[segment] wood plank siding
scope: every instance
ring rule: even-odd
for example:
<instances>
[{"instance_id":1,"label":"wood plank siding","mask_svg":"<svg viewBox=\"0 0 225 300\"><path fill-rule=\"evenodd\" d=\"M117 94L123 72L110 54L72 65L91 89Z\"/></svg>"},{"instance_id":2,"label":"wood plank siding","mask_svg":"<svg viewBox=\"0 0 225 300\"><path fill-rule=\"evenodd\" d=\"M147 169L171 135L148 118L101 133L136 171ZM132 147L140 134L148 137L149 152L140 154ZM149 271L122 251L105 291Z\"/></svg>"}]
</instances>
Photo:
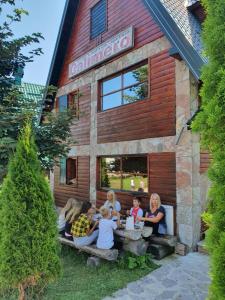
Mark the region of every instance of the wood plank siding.
<instances>
[{"instance_id":1,"label":"wood plank siding","mask_svg":"<svg viewBox=\"0 0 225 300\"><path fill-rule=\"evenodd\" d=\"M71 36L69 42L65 59L58 84L59 87L63 86L72 81L68 79L68 68L70 63L108 39L126 28L133 25L135 29L135 47L136 49L163 36L163 34L158 26L148 12L141 0L129 0L129 4L124 0L119 0L107 1L107 28L108 30L93 40L90 39L90 10L99 0L81 0L74 23ZM111 59L112 60L118 59L119 55Z\"/></svg>"},{"instance_id":2,"label":"wood plank siding","mask_svg":"<svg viewBox=\"0 0 225 300\"><path fill-rule=\"evenodd\" d=\"M176 159L175 152L166 152L164 153L153 153L149 154L149 164L148 168L149 180L149 195L147 194L141 197L142 203L141 208L146 209L149 204L149 196L151 193L159 193L162 203L176 207ZM132 201L133 197L132 192L122 192L120 191L115 193L121 204L123 213L124 212L132 207ZM97 194L97 206L99 207L103 205L106 200L106 191L98 189Z\"/></svg>"},{"instance_id":3,"label":"wood plank siding","mask_svg":"<svg viewBox=\"0 0 225 300\"><path fill-rule=\"evenodd\" d=\"M79 117L74 117L73 120L71 127L71 138L74 144L79 145L89 145L90 143L90 127L91 119L90 121L91 115L90 117L91 111L91 85L89 84L79 88L79 90L75 91L74 91L70 94L67 95L69 106L71 109L72 102L71 95L77 91L79 95L78 100L78 113ZM59 110L58 105L59 98L57 98L55 104L55 108L57 112Z\"/></svg>"},{"instance_id":4,"label":"wood plank siding","mask_svg":"<svg viewBox=\"0 0 225 300\"><path fill-rule=\"evenodd\" d=\"M79 95L79 119L74 118L71 128L72 138L76 143L76 145L89 145L90 143L90 125L91 119L90 121L91 105L91 87L89 84L79 88L80 97Z\"/></svg>"},{"instance_id":5,"label":"wood plank siding","mask_svg":"<svg viewBox=\"0 0 225 300\"><path fill-rule=\"evenodd\" d=\"M73 185L60 184L59 181L60 172L59 167L55 167L54 172L54 194L56 205L61 207L65 205L68 199L68 198L72 197L82 201L89 200L90 198L89 192L90 176L90 165L89 160L90 162L89 156L81 156L77 158L77 164L78 170L77 183Z\"/></svg>"},{"instance_id":6,"label":"wood plank siding","mask_svg":"<svg viewBox=\"0 0 225 300\"><path fill-rule=\"evenodd\" d=\"M174 58L170 57L167 50L154 55L149 60L150 79L149 88L150 99L138 101L134 103L122 106L98 113L97 116L98 143L102 143L124 141L165 136L171 136L176 134L176 103L175 80L175 62Z\"/></svg>"},{"instance_id":7,"label":"wood plank siding","mask_svg":"<svg viewBox=\"0 0 225 300\"><path fill-rule=\"evenodd\" d=\"M208 151L205 151L201 150L200 155L200 174L202 174L206 172L207 172L207 171L212 160L212 157L210 155Z\"/></svg>"},{"instance_id":8,"label":"wood plank siding","mask_svg":"<svg viewBox=\"0 0 225 300\"><path fill-rule=\"evenodd\" d=\"M176 157L175 152L165 152L163 153L153 153L149 155L149 189L150 193L157 193L160 195L161 199L164 204L175 205L176 203Z\"/></svg>"}]
</instances>

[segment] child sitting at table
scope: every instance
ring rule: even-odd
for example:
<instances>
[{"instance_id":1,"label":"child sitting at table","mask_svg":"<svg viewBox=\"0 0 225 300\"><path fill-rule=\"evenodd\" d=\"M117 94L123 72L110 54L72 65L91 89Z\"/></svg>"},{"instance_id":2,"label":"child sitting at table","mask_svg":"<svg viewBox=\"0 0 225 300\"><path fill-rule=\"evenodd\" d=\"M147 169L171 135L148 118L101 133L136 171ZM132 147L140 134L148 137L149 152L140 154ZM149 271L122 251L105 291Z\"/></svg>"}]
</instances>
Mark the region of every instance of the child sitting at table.
<instances>
[{"instance_id":1,"label":"child sitting at table","mask_svg":"<svg viewBox=\"0 0 225 300\"><path fill-rule=\"evenodd\" d=\"M117 213L117 220L116 222L111 219L111 217L110 210L107 208L103 206L100 208L100 212L102 216L102 219L100 219L99 224L99 233L97 241L97 248L102 249L111 249L114 245L114 241L113 230L115 230L120 223L120 215L121 214Z\"/></svg>"},{"instance_id":2,"label":"child sitting at table","mask_svg":"<svg viewBox=\"0 0 225 300\"><path fill-rule=\"evenodd\" d=\"M127 215L135 217L134 218L134 223L136 223L137 219L137 217L143 217L143 210L140 208L141 202L139 198L133 198L133 207L129 210L127 211Z\"/></svg>"}]
</instances>

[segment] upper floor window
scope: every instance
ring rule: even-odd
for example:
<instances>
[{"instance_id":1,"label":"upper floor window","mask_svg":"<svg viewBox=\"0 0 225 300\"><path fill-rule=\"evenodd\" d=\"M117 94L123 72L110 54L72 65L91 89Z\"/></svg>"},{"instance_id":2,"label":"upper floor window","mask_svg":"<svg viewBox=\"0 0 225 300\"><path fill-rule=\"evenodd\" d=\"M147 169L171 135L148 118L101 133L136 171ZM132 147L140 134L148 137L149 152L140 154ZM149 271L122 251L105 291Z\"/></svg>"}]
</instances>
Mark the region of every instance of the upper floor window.
<instances>
[{"instance_id":1,"label":"upper floor window","mask_svg":"<svg viewBox=\"0 0 225 300\"><path fill-rule=\"evenodd\" d=\"M148 169L147 165L148 165L147 155L140 156L129 156L107 157L100 157L100 187L103 188L120 190L142 192L148 192Z\"/></svg>"},{"instance_id":2,"label":"upper floor window","mask_svg":"<svg viewBox=\"0 0 225 300\"><path fill-rule=\"evenodd\" d=\"M58 111L60 112L64 112L68 109L70 110L73 116L74 117L78 119L79 119L79 92L77 89L77 91L70 93L72 94L60 96L58 99Z\"/></svg>"},{"instance_id":3,"label":"upper floor window","mask_svg":"<svg viewBox=\"0 0 225 300\"><path fill-rule=\"evenodd\" d=\"M95 6L91 8L91 14L90 19L91 17L90 24L90 31L91 39L93 39L95 38L105 31L106 31L107 25L107 0L100 0Z\"/></svg>"},{"instance_id":4,"label":"upper floor window","mask_svg":"<svg viewBox=\"0 0 225 300\"><path fill-rule=\"evenodd\" d=\"M105 110L134 102L148 98L148 64L144 62L144 64L134 67L131 69L122 72L117 75L105 80L101 81L101 96L100 94L101 102L101 110Z\"/></svg>"},{"instance_id":5,"label":"upper floor window","mask_svg":"<svg viewBox=\"0 0 225 300\"><path fill-rule=\"evenodd\" d=\"M68 102L67 95L62 95L64 96L60 96L58 99L58 108L59 112L65 112L63 111L67 110L68 106Z\"/></svg>"},{"instance_id":6,"label":"upper floor window","mask_svg":"<svg viewBox=\"0 0 225 300\"><path fill-rule=\"evenodd\" d=\"M69 96L69 107L73 116L74 117L78 119L79 119L79 91L78 91L71 93Z\"/></svg>"}]
</instances>

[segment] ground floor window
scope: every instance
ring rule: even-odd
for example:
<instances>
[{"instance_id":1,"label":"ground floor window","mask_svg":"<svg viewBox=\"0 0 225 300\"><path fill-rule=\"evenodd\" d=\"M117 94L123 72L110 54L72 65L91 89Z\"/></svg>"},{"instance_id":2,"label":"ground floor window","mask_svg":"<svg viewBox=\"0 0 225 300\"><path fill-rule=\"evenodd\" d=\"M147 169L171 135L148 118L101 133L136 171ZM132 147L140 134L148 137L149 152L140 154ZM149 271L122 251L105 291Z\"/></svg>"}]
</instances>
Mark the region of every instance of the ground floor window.
<instances>
[{"instance_id":1,"label":"ground floor window","mask_svg":"<svg viewBox=\"0 0 225 300\"><path fill-rule=\"evenodd\" d=\"M142 192L148 192L148 166L147 168L148 162L147 155L140 156L128 156L106 157L100 157L100 187L103 188L113 189L120 190Z\"/></svg>"},{"instance_id":2,"label":"ground floor window","mask_svg":"<svg viewBox=\"0 0 225 300\"><path fill-rule=\"evenodd\" d=\"M77 183L77 158L61 158L60 161L60 183L62 184L66 184L68 185Z\"/></svg>"}]
</instances>

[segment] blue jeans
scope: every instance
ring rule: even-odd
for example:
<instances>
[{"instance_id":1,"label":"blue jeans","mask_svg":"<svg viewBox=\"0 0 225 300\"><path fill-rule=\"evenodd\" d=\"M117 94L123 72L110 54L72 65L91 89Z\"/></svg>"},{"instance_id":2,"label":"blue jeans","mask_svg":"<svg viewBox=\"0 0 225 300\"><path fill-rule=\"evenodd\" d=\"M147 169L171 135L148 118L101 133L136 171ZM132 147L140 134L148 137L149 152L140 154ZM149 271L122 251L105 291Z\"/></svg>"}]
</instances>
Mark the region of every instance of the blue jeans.
<instances>
[{"instance_id":1,"label":"blue jeans","mask_svg":"<svg viewBox=\"0 0 225 300\"><path fill-rule=\"evenodd\" d=\"M82 237L73 237L74 242L75 246L79 248L80 247L87 246L91 244L96 240L98 236L99 230L94 230L92 234L88 236L89 235Z\"/></svg>"}]
</instances>

